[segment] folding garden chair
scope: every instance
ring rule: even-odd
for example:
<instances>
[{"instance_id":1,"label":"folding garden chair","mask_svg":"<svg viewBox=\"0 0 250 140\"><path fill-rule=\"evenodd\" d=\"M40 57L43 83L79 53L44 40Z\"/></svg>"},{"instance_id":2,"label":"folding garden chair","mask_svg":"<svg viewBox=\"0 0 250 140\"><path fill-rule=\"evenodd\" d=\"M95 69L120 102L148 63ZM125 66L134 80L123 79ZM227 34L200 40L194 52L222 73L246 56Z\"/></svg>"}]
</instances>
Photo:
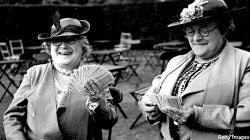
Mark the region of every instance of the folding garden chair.
<instances>
[{"instance_id":1,"label":"folding garden chair","mask_svg":"<svg viewBox=\"0 0 250 140\"><path fill-rule=\"evenodd\" d=\"M3 95L1 96L0 101L1 102L7 92L11 97L13 97L13 93L11 93L10 88L12 85L17 89L19 86L19 84L16 84L16 81L19 81L21 83L22 78L22 74L18 76L16 75L19 74L22 67L25 62L24 60L2 60L4 61L0 61L0 84L4 89ZM15 69L14 69L10 67L14 64L16 65ZM5 80L3 80L4 78L5 76Z\"/></svg>"},{"instance_id":2,"label":"folding garden chair","mask_svg":"<svg viewBox=\"0 0 250 140\"><path fill-rule=\"evenodd\" d=\"M9 49L6 42L0 42L0 47L1 55L3 60L8 60L12 59Z\"/></svg>"},{"instance_id":3,"label":"folding garden chair","mask_svg":"<svg viewBox=\"0 0 250 140\"><path fill-rule=\"evenodd\" d=\"M119 62L116 63L119 65L127 66L128 68L123 74L123 78L126 78L127 82L132 76L134 76L141 82L143 82L138 73L137 74L137 70L139 67L141 65L143 52L139 50L127 50L124 54L122 58L119 59Z\"/></svg>"},{"instance_id":4,"label":"folding garden chair","mask_svg":"<svg viewBox=\"0 0 250 140\"><path fill-rule=\"evenodd\" d=\"M123 100L123 94L118 88L114 87L110 87L110 91L112 98L113 96L113 101L114 103L117 107L121 105L118 104ZM110 127L108 135L108 140L111 140L112 131L112 127L111 129Z\"/></svg>"},{"instance_id":5,"label":"folding garden chair","mask_svg":"<svg viewBox=\"0 0 250 140\"><path fill-rule=\"evenodd\" d=\"M147 85L147 86L137 89L131 92L130 93L135 100L135 104L138 105L139 98L142 97L151 86L152 85ZM140 112L137 116L136 118L130 127L130 129L134 128L136 125L136 124L141 117L142 117L142 113Z\"/></svg>"},{"instance_id":6,"label":"folding garden chair","mask_svg":"<svg viewBox=\"0 0 250 140\"><path fill-rule=\"evenodd\" d=\"M20 59L20 57L23 53L24 55L24 50L23 41L20 39L16 40L9 40L9 44L12 56L13 57L17 58L15 59Z\"/></svg>"}]
</instances>

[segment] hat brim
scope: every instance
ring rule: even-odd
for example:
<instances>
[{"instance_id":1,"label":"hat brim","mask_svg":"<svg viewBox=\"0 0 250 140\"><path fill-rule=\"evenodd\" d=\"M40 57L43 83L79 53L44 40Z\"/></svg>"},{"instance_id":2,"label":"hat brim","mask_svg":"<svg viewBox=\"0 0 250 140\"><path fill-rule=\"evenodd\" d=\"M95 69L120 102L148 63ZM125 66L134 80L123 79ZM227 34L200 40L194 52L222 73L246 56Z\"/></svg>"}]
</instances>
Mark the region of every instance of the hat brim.
<instances>
[{"instance_id":1,"label":"hat brim","mask_svg":"<svg viewBox=\"0 0 250 140\"><path fill-rule=\"evenodd\" d=\"M82 25L84 29L84 31L79 34L78 34L71 32L65 32L56 36L51 36L51 34L49 33L42 33L38 35L38 40L47 41L57 39L68 36L82 36L86 34L90 29L90 24L85 20L79 20Z\"/></svg>"},{"instance_id":2,"label":"hat brim","mask_svg":"<svg viewBox=\"0 0 250 140\"><path fill-rule=\"evenodd\" d=\"M221 13L220 13L213 15L207 16L194 20L190 22L183 23L180 21L172 23L168 25L168 28L177 28L177 27L179 28L187 26L191 24L192 24L202 21L212 19L223 19L227 18L232 17L232 18L238 15L242 15L240 16L245 15L249 13L247 11L249 10L245 7L242 8L234 9Z\"/></svg>"},{"instance_id":3,"label":"hat brim","mask_svg":"<svg viewBox=\"0 0 250 140\"><path fill-rule=\"evenodd\" d=\"M64 33L60 35L56 36L52 36L48 33L42 33L38 35L38 40L47 41L57 39L68 36L81 36L86 34L86 32L84 33L79 34L75 34L70 32L65 32L67 33Z\"/></svg>"}]
</instances>

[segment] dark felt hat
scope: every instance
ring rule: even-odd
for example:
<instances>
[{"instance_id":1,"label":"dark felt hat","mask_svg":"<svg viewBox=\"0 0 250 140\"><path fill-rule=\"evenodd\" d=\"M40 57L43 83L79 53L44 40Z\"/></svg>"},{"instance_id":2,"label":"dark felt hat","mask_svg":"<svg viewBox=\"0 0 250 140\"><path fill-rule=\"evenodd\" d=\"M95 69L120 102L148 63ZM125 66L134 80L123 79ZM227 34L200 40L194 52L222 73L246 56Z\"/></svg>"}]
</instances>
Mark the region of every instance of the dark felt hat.
<instances>
[{"instance_id":1,"label":"dark felt hat","mask_svg":"<svg viewBox=\"0 0 250 140\"><path fill-rule=\"evenodd\" d=\"M172 23L167 26L170 28L177 27L181 27L197 22L209 19L215 18L222 19L230 17L233 17L240 14L245 14L247 13L247 9L246 7L231 9L229 9L224 0L195 0L194 2L188 5L188 8L184 8L181 13L180 16L180 20L176 22Z\"/></svg>"},{"instance_id":2,"label":"dark felt hat","mask_svg":"<svg viewBox=\"0 0 250 140\"><path fill-rule=\"evenodd\" d=\"M54 23L51 28L51 33L42 33L38 35L38 40L44 40L42 41L51 40L58 38L66 36L80 36L86 34L90 29L90 25L88 21L84 20L80 20L72 18L62 18L64 19L60 19L58 23Z\"/></svg>"}]
</instances>

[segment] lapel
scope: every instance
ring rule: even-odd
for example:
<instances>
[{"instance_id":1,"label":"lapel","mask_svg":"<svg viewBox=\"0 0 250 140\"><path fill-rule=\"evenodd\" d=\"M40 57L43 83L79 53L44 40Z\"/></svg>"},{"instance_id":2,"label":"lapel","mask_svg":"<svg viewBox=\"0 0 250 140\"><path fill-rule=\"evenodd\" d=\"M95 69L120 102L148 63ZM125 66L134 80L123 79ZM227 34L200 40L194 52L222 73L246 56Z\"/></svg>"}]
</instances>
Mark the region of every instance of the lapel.
<instances>
[{"instance_id":1,"label":"lapel","mask_svg":"<svg viewBox=\"0 0 250 140\"><path fill-rule=\"evenodd\" d=\"M207 104L216 103L224 101L228 103L231 102L234 90L235 80L236 73L235 72L235 53L233 48L226 43L225 47L221 53L219 59L210 67L205 70L194 79L188 86L182 95L182 97L183 97L192 93L201 92L199 91L204 91L203 104Z\"/></svg>"},{"instance_id":2,"label":"lapel","mask_svg":"<svg viewBox=\"0 0 250 140\"><path fill-rule=\"evenodd\" d=\"M55 88L54 81L52 73L52 68L51 64L48 64L44 73L38 73L42 75L43 75L42 82L38 85L35 96L35 111L34 115L35 123L35 130L38 135L42 135L40 137L47 132L49 132L52 137L55 138L60 136L60 134L58 134L59 130L57 117L56 110L56 101Z\"/></svg>"},{"instance_id":3,"label":"lapel","mask_svg":"<svg viewBox=\"0 0 250 140\"><path fill-rule=\"evenodd\" d=\"M234 48L227 43L221 54L219 60L215 64L213 68L212 69L211 74L208 80L208 83L205 89L204 97L203 102L204 104L208 104L218 103L223 104L227 103L227 104L232 102L233 95L234 93L236 73L236 56Z\"/></svg>"},{"instance_id":4,"label":"lapel","mask_svg":"<svg viewBox=\"0 0 250 140\"><path fill-rule=\"evenodd\" d=\"M188 86L182 95L182 97L186 96L192 93L196 93L202 91L204 91L203 103L207 103L216 102L220 101L222 99L228 103L231 102L234 90L235 81L235 75L236 77L235 68L235 53L233 48L226 43L226 45L221 53L219 58L212 67L210 67L205 70L194 79ZM191 61L194 56L194 54L192 51L177 60L173 62L169 63L168 67L164 73L162 73L162 77L158 89L159 94L164 94L171 95L179 76L184 70ZM223 98L227 97L227 99Z\"/></svg>"},{"instance_id":5,"label":"lapel","mask_svg":"<svg viewBox=\"0 0 250 140\"><path fill-rule=\"evenodd\" d=\"M178 59L170 61L168 65L167 64L167 69L162 73L161 77L162 77L159 84L158 89L158 93L160 94L164 94L171 95L174 88L177 80L178 80L179 76L191 61L194 55L194 54L191 50L190 52L183 56L182 56Z\"/></svg>"},{"instance_id":6,"label":"lapel","mask_svg":"<svg viewBox=\"0 0 250 140\"><path fill-rule=\"evenodd\" d=\"M187 86L185 90L182 94L181 97L182 97L191 93L200 92L200 91L204 91L207 85L208 84L206 84L209 78L211 70L213 66L212 66L210 67L209 67L206 69L201 73L195 77L191 83Z\"/></svg>"}]
</instances>

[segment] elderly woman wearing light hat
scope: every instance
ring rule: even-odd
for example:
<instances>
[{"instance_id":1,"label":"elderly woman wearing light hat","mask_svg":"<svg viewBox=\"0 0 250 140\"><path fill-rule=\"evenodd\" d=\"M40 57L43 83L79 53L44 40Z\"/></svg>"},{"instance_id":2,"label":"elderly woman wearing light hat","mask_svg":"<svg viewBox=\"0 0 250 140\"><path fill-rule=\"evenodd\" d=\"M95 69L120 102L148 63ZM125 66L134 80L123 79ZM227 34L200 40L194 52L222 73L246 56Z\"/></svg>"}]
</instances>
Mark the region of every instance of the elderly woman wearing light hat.
<instances>
[{"instance_id":1,"label":"elderly woman wearing light hat","mask_svg":"<svg viewBox=\"0 0 250 140\"><path fill-rule=\"evenodd\" d=\"M4 119L3 123L6 136L7 139L15 140L21 140L30 139L35 140L39 139L50 140L57 140L61 139L68 140L102 140L102 133L101 129L110 129L118 120L116 110L113 104L112 99L108 90L95 80L89 80L85 85L85 92L93 93L88 96L84 96L78 93L68 90L69 80L74 70L78 68L80 64L81 57L87 53L88 49L88 42L86 38L86 34L90 28L90 24L85 20L79 20L72 18L66 18L60 19L59 13L55 13L53 17L53 24L51 28L51 33L43 33L38 36L39 40L45 41L47 45L46 49L51 56L51 62L46 64L37 65L29 69L15 95L13 100L4 114Z\"/></svg>"},{"instance_id":2,"label":"elderly woman wearing light hat","mask_svg":"<svg viewBox=\"0 0 250 140\"><path fill-rule=\"evenodd\" d=\"M184 8L180 15L180 20L167 26L172 29L182 29L187 37L190 46L192 50L184 55L177 56L170 60L164 72L153 80L151 87L139 101L139 106L148 122L151 125L159 124L161 136L166 140L179 140L206 140L225 139L229 138L229 134L243 138L250 139L250 53L233 47L227 42L226 37L234 28L232 17L245 13L247 9L243 8L228 10L226 3L222 0L195 0L192 4L188 5L188 8ZM158 95L164 95L170 99L172 96L179 97L182 107L178 109L167 105L163 106L157 105L153 97L161 97Z\"/></svg>"}]
</instances>

